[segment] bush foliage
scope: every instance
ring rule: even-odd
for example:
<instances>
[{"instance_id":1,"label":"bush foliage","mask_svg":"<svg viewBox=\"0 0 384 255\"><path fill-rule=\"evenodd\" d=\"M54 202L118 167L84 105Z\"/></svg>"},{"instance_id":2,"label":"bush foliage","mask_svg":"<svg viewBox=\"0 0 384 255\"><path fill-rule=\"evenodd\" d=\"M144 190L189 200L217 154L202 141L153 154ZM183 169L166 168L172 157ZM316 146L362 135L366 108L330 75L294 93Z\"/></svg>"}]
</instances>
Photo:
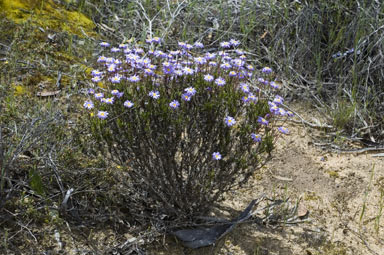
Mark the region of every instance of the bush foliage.
<instances>
[{"instance_id":1,"label":"bush foliage","mask_svg":"<svg viewBox=\"0 0 384 255\"><path fill-rule=\"evenodd\" d=\"M253 66L245 63L245 57L242 51L230 55L224 51L213 53L194 53L184 48L166 53L160 50L150 50L148 56L142 49L131 46L122 45L125 54L112 53L113 57L103 55L99 57L99 70L94 70L92 81L104 87L91 90L91 99L85 102L84 107L91 110L91 131L100 151L119 165L126 166L132 184L139 195L135 197L139 202L157 213L164 214L172 218L190 216L204 212L226 192L244 182L267 160L280 133L276 121L281 117L286 120L288 113L281 108L282 98L276 94L277 84L257 76L253 71ZM264 68L265 76L271 78L271 69ZM185 48L194 46L183 43L179 43ZM286 134L287 130L280 127L281 132ZM111 51L121 51L112 47Z\"/></svg>"}]
</instances>

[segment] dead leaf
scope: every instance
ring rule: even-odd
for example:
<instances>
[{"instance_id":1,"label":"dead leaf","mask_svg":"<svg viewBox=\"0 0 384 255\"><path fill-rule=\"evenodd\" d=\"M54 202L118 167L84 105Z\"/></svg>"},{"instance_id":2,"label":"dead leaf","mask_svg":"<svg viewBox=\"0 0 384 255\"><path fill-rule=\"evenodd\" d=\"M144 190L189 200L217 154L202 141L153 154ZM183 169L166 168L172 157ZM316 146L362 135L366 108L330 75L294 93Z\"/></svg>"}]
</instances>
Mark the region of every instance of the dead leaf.
<instances>
[{"instance_id":1,"label":"dead leaf","mask_svg":"<svg viewBox=\"0 0 384 255\"><path fill-rule=\"evenodd\" d=\"M261 37L260 38L260 39L264 39L265 37L268 33L268 31L265 31Z\"/></svg>"},{"instance_id":2,"label":"dead leaf","mask_svg":"<svg viewBox=\"0 0 384 255\"><path fill-rule=\"evenodd\" d=\"M55 91L49 91L37 92L37 94L35 94L39 97L47 97L54 96L58 95L61 91L62 90L57 90Z\"/></svg>"},{"instance_id":3,"label":"dead leaf","mask_svg":"<svg viewBox=\"0 0 384 255\"><path fill-rule=\"evenodd\" d=\"M291 178L283 177L281 176L273 175L274 178L282 181L293 181L293 179Z\"/></svg>"},{"instance_id":4,"label":"dead leaf","mask_svg":"<svg viewBox=\"0 0 384 255\"><path fill-rule=\"evenodd\" d=\"M307 209L304 205L300 204L299 203L297 211L297 215L299 218L303 218L307 216L309 213L308 209Z\"/></svg>"}]
</instances>

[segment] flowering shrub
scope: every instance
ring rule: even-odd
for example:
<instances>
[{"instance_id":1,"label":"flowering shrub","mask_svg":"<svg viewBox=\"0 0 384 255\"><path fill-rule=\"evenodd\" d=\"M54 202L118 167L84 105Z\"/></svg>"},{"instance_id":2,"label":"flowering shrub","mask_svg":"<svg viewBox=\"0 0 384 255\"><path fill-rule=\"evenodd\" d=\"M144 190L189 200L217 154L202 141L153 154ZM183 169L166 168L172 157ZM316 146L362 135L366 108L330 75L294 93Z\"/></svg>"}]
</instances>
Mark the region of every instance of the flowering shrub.
<instances>
[{"instance_id":1,"label":"flowering shrub","mask_svg":"<svg viewBox=\"0 0 384 255\"><path fill-rule=\"evenodd\" d=\"M141 203L146 210L173 218L191 216L204 212L227 191L246 181L250 176L268 160L277 137L281 134L288 134L288 130L279 124L293 114L282 108L283 98L277 95L278 85L272 81L273 73L267 66L257 73L248 61L243 51L235 48L240 44L235 40L221 43L222 51L216 52L204 52L202 43L191 44L178 42L178 49L169 51L160 50L161 42L159 38L147 39L146 47L141 48L125 44L113 48L107 43L99 44L104 48L103 55L98 58L98 68L92 72L94 87L89 90L89 97L84 104L84 108L90 112L93 135L102 152L120 165L127 167L131 182L135 190L135 201Z\"/></svg>"}]
</instances>

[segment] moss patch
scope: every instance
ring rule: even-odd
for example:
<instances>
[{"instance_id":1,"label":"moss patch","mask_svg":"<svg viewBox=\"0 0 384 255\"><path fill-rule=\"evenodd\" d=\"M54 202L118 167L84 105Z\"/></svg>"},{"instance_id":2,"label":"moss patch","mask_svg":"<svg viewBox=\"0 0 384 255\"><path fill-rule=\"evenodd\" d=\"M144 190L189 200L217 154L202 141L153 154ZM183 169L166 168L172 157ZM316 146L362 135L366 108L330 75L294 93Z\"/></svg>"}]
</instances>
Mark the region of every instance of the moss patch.
<instances>
[{"instance_id":1,"label":"moss patch","mask_svg":"<svg viewBox=\"0 0 384 255\"><path fill-rule=\"evenodd\" d=\"M339 176L338 172L334 171L329 171L327 172L331 178L335 178L335 179L339 177Z\"/></svg>"},{"instance_id":2,"label":"moss patch","mask_svg":"<svg viewBox=\"0 0 384 255\"><path fill-rule=\"evenodd\" d=\"M24 23L28 21L44 29L50 29L58 31L64 31L84 37L85 35L90 36L96 35L93 31L95 24L87 17L83 14L79 12L66 10L63 6L58 5L51 0L0 0L0 8L5 14L7 18L19 24Z\"/></svg>"}]
</instances>

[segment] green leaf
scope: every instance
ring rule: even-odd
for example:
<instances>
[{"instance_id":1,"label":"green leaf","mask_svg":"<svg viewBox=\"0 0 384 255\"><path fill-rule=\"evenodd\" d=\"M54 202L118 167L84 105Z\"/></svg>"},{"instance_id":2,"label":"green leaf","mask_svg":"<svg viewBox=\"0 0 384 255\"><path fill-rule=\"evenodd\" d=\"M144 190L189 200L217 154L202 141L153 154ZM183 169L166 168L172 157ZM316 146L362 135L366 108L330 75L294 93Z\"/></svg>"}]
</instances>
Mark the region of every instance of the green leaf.
<instances>
[{"instance_id":1,"label":"green leaf","mask_svg":"<svg viewBox=\"0 0 384 255\"><path fill-rule=\"evenodd\" d=\"M44 186L41 177L35 169L31 169L29 172L30 184L31 187L36 193L40 195L44 195L45 191L44 190Z\"/></svg>"}]
</instances>

